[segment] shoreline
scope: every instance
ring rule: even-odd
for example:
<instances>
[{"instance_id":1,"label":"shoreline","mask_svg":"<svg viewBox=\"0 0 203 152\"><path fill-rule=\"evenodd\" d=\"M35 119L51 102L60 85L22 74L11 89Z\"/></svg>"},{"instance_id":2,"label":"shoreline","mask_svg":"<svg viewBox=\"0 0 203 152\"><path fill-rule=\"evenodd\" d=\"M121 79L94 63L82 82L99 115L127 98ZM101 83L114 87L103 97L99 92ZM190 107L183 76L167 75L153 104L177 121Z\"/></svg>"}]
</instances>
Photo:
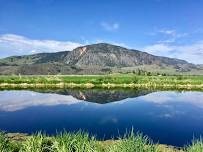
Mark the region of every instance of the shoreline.
<instances>
[{"instance_id":1,"label":"shoreline","mask_svg":"<svg viewBox=\"0 0 203 152\"><path fill-rule=\"evenodd\" d=\"M18 144L22 144L22 143L27 141L30 138L34 136L37 136L37 134L31 135L24 133L6 133L5 136L10 142ZM185 147L176 147L171 145L161 144L152 144L159 150L161 151L159 152L184 152L183 149ZM110 139L108 140L96 140L96 144L97 144L103 149L105 149L110 146L115 145L120 142L122 142L122 140L127 140L125 139ZM49 138L49 139L54 137L56 136L48 136L45 138Z\"/></svg>"},{"instance_id":2,"label":"shoreline","mask_svg":"<svg viewBox=\"0 0 203 152\"><path fill-rule=\"evenodd\" d=\"M114 75L77 75L69 75L64 76L60 75L42 76L35 75L31 76L0 76L0 88L55 88L92 88L124 88L157 89L172 89L195 90L203 90L203 76L147 76L128 74L129 75L122 74Z\"/></svg>"},{"instance_id":3,"label":"shoreline","mask_svg":"<svg viewBox=\"0 0 203 152\"><path fill-rule=\"evenodd\" d=\"M112 89L116 88L141 89L161 89L165 90L166 89L179 90L183 89L181 90L203 90L203 84L196 85L192 84L160 84L162 85L158 84L159 85L152 83L138 84L134 83L128 84L118 84L106 83L100 84L86 83L82 84L72 83L58 83L54 84L44 83L17 83L19 84L13 83L0 83L0 89L7 89L5 88L15 89L19 88L20 89L28 89L39 88L43 89L50 88L66 89L77 88L91 89L98 88L102 88L107 89L105 88Z\"/></svg>"}]
</instances>

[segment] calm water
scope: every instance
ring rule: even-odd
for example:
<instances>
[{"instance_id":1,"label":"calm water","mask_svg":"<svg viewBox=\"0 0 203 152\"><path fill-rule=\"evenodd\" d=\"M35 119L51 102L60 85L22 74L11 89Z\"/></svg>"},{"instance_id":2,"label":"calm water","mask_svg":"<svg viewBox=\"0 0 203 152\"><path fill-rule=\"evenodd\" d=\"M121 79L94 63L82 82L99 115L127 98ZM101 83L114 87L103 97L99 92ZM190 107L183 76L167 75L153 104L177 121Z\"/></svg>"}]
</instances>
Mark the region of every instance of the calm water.
<instances>
[{"instance_id":1,"label":"calm water","mask_svg":"<svg viewBox=\"0 0 203 152\"><path fill-rule=\"evenodd\" d=\"M133 127L135 131L141 132L148 136L156 142L178 146L186 144L194 138L192 137L200 137L203 133L203 92L172 92L170 91L154 92L134 90L64 90L26 91L14 91L0 91L0 129L9 132L15 132L32 133L38 131L44 131L49 134L54 134L64 130L71 131L84 130L96 135L97 138L108 139L112 137L117 137Z\"/></svg>"}]
</instances>

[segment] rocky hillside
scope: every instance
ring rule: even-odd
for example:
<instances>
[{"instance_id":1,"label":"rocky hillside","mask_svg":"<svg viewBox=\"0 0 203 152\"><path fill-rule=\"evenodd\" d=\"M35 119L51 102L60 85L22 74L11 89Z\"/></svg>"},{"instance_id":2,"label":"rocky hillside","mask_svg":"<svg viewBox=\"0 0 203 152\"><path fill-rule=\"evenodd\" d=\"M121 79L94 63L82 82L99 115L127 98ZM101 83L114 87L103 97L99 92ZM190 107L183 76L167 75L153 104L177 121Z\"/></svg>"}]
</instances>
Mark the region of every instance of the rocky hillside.
<instances>
[{"instance_id":1,"label":"rocky hillside","mask_svg":"<svg viewBox=\"0 0 203 152\"><path fill-rule=\"evenodd\" d=\"M15 56L6 58L0 60L0 74L49 74L59 74L57 73L66 74L97 74L104 73L113 69L117 69L130 68L132 69L141 66L143 67L152 66L158 67L159 69L168 68L178 71L186 72L191 70L198 69L198 66L189 63L183 60L176 59L164 57L156 56L143 52L136 50L129 49L118 46L113 45L104 43L99 43L101 44L96 44L79 47L71 51L60 52L56 53L45 53L23 56Z\"/></svg>"},{"instance_id":2,"label":"rocky hillside","mask_svg":"<svg viewBox=\"0 0 203 152\"><path fill-rule=\"evenodd\" d=\"M65 60L67 64L71 64L79 66L96 66L94 65L105 67L109 66L110 67L131 67L139 65L161 64L177 65L180 64L189 64L185 61L176 59L172 59L163 57L160 57L154 56L150 54L136 50L131 50L121 47L108 44L106 44L100 43L102 44L98 44L81 47L77 48L68 54Z\"/></svg>"},{"instance_id":3,"label":"rocky hillside","mask_svg":"<svg viewBox=\"0 0 203 152\"><path fill-rule=\"evenodd\" d=\"M49 53L43 53L31 55L19 56L14 56L2 59L0 59L0 66L11 66L28 65L40 64L49 63L54 63L52 64L59 63L63 63L63 60L66 55L70 52L66 51L65 52Z\"/></svg>"}]
</instances>

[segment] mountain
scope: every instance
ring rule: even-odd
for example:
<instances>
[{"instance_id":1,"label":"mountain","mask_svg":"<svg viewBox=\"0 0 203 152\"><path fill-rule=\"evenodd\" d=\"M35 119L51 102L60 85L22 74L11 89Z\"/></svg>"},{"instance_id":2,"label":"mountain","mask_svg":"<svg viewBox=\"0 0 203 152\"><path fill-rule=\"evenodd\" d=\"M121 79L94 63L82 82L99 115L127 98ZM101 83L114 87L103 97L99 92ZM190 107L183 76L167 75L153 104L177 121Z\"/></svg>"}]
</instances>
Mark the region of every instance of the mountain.
<instances>
[{"instance_id":1,"label":"mountain","mask_svg":"<svg viewBox=\"0 0 203 152\"><path fill-rule=\"evenodd\" d=\"M63 51L65 52L49 53L41 53L32 55L18 56L14 56L6 58L0 60L0 66L11 66L28 65L38 64L51 63L64 63L60 60L63 59L69 52L67 51Z\"/></svg>"},{"instance_id":2,"label":"mountain","mask_svg":"<svg viewBox=\"0 0 203 152\"><path fill-rule=\"evenodd\" d=\"M79 66L92 66L113 67L133 67L139 65L161 64L175 65L178 65L189 64L185 61L181 60L155 56L147 53L136 50L131 50L121 47L108 44L100 43L102 44L96 44L77 48L71 52L70 53L65 59L67 64L71 64Z\"/></svg>"},{"instance_id":3,"label":"mountain","mask_svg":"<svg viewBox=\"0 0 203 152\"><path fill-rule=\"evenodd\" d=\"M2 59L0 59L0 74L60 74L100 74L110 72L127 72L131 71L138 69L143 69L148 71L155 70L159 71L164 71L171 70L175 72L188 72L196 70L201 70L200 66L195 65L187 62L183 60L152 55L141 51L129 49L122 47L104 43L95 44L79 47L71 51L67 51L54 53L43 53L31 55L21 56L14 56Z\"/></svg>"},{"instance_id":4,"label":"mountain","mask_svg":"<svg viewBox=\"0 0 203 152\"><path fill-rule=\"evenodd\" d=\"M149 90L142 90L136 89L138 90L130 89L109 89L111 90L105 89L68 89L50 90L46 90L42 89L44 90L35 90L36 92L45 93L53 93L61 95L70 95L79 100L83 100L89 102L95 103L102 104L110 103L127 99L128 98L134 98L146 95L154 91Z\"/></svg>"}]
</instances>

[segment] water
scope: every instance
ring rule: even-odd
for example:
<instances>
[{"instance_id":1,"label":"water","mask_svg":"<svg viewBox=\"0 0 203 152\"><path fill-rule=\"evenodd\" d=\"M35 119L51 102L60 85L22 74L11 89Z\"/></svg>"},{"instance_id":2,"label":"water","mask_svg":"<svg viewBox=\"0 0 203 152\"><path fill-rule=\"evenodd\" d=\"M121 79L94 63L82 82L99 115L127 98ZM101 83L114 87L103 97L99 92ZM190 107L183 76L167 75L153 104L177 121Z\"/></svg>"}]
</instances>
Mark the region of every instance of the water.
<instances>
[{"instance_id":1,"label":"water","mask_svg":"<svg viewBox=\"0 0 203 152\"><path fill-rule=\"evenodd\" d=\"M148 136L154 141L164 144L168 144L176 146L182 146L190 142L195 137L197 138L203 135L203 92L181 92L165 91L157 92L134 90L49 90L27 91L0 91L0 129L9 132L33 133L37 131L45 131L46 133L51 135L64 130L71 131L85 130L92 134L96 135L98 139L109 139L113 137L117 137L122 135L133 127L135 132L139 131Z\"/></svg>"}]
</instances>

